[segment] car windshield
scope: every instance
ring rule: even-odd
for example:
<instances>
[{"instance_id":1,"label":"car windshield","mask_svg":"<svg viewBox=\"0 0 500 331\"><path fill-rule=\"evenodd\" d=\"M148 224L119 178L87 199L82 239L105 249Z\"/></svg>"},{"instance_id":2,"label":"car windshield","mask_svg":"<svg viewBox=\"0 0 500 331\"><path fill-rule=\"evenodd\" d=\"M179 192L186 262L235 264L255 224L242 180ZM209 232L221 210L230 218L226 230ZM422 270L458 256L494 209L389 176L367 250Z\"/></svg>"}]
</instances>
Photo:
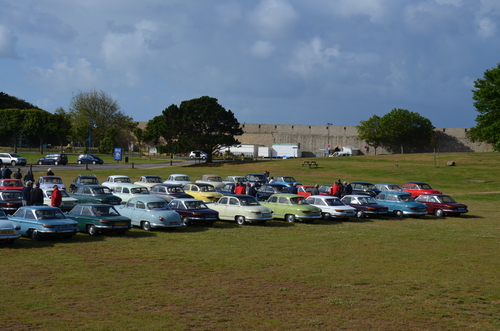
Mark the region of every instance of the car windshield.
<instances>
[{"instance_id":1,"label":"car windshield","mask_svg":"<svg viewBox=\"0 0 500 331\"><path fill-rule=\"evenodd\" d=\"M375 185L371 184L362 184L361 187L365 189L372 190L376 190L376 189Z\"/></svg>"},{"instance_id":2,"label":"car windshield","mask_svg":"<svg viewBox=\"0 0 500 331\"><path fill-rule=\"evenodd\" d=\"M20 182L18 181L12 180L8 181L10 180L4 180L2 185L5 186L21 186Z\"/></svg>"},{"instance_id":3,"label":"car windshield","mask_svg":"<svg viewBox=\"0 0 500 331\"><path fill-rule=\"evenodd\" d=\"M176 187L168 187L167 190L169 193L184 193L184 190L180 187L174 186Z\"/></svg>"},{"instance_id":4,"label":"car windshield","mask_svg":"<svg viewBox=\"0 0 500 331\"><path fill-rule=\"evenodd\" d=\"M286 182L295 182L297 181L293 178L295 177L283 177L283 181Z\"/></svg>"},{"instance_id":5,"label":"car windshield","mask_svg":"<svg viewBox=\"0 0 500 331\"><path fill-rule=\"evenodd\" d=\"M191 210L194 209L208 209L208 207L201 201L186 201L185 204L186 208Z\"/></svg>"},{"instance_id":6,"label":"car windshield","mask_svg":"<svg viewBox=\"0 0 500 331\"><path fill-rule=\"evenodd\" d=\"M275 187L275 191L278 193L287 193L289 192L289 188L286 186L278 186L280 187Z\"/></svg>"},{"instance_id":7,"label":"car windshield","mask_svg":"<svg viewBox=\"0 0 500 331\"><path fill-rule=\"evenodd\" d=\"M207 177L207 181L221 182L222 180L222 178L221 177L213 176L209 176L211 177Z\"/></svg>"},{"instance_id":8,"label":"car windshield","mask_svg":"<svg viewBox=\"0 0 500 331\"><path fill-rule=\"evenodd\" d=\"M155 202L151 202L147 203L147 209L168 209L166 201L159 201Z\"/></svg>"},{"instance_id":9,"label":"car windshield","mask_svg":"<svg viewBox=\"0 0 500 331\"><path fill-rule=\"evenodd\" d=\"M82 178L81 181L82 183L87 184L97 184L98 182L97 178Z\"/></svg>"},{"instance_id":10,"label":"car windshield","mask_svg":"<svg viewBox=\"0 0 500 331\"><path fill-rule=\"evenodd\" d=\"M120 215L117 211L113 206L100 206L96 207L92 207L92 210L95 216L118 216Z\"/></svg>"},{"instance_id":11,"label":"car windshield","mask_svg":"<svg viewBox=\"0 0 500 331\"><path fill-rule=\"evenodd\" d=\"M215 192L215 188L212 186L200 186L200 191L205 192Z\"/></svg>"},{"instance_id":12,"label":"car windshield","mask_svg":"<svg viewBox=\"0 0 500 331\"><path fill-rule=\"evenodd\" d=\"M115 178L114 182L121 183L131 183L131 182L130 178Z\"/></svg>"},{"instance_id":13,"label":"car windshield","mask_svg":"<svg viewBox=\"0 0 500 331\"><path fill-rule=\"evenodd\" d=\"M149 183L161 183L161 178L155 177L147 177L146 180Z\"/></svg>"},{"instance_id":14,"label":"car windshield","mask_svg":"<svg viewBox=\"0 0 500 331\"><path fill-rule=\"evenodd\" d=\"M394 184L395 185L388 185L386 186L388 190L401 191L401 189L398 185Z\"/></svg>"},{"instance_id":15,"label":"car windshield","mask_svg":"<svg viewBox=\"0 0 500 331\"><path fill-rule=\"evenodd\" d=\"M131 193L132 194L149 194L149 192L147 188L132 188L130 189Z\"/></svg>"},{"instance_id":16,"label":"car windshield","mask_svg":"<svg viewBox=\"0 0 500 331\"><path fill-rule=\"evenodd\" d=\"M48 210L36 210L35 213L37 219L41 220L41 219L45 220L54 219L66 219L65 215L58 209L50 209Z\"/></svg>"},{"instance_id":17,"label":"car windshield","mask_svg":"<svg viewBox=\"0 0 500 331\"><path fill-rule=\"evenodd\" d=\"M246 206L255 206L260 205L258 201L253 197L240 197L239 200L241 205Z\"/></svg>"},{"instance_id":18,"label":"car windshield","mask_svg":"<svg viewBox=\"0 0 500 331\"><path fill-rule=\"evenodd\" d=\"M324 199L325 203L329 206L340 206L345 205L341 200L337 199Z\"/></svg>"},{"instance_id":19,"label":"car windshield","mask_svg":"<svg viewBox=\"0 0 500 331\"><path fill-rule=\"evenodd\" d=\"M295 198L290 198L290 202L293 204L308 204L305 199L304 197L293 197Z\"/></svg>"},{"instance_id":20,"label":"car windshield","mask_svg":"<svg viewBox=\"0 0 500 331\"><path fill-rule=\"evenodd\" d=\"M421 184L420 183L419 188L423 190L428 190L433 188L428 184Z\"/></svg>"},{"instance_id":21,"label":"car windshield","mask_svg":"<svg viewBox=\"0 0 500 331\"><path fill-rule=\"evenodd\" d=\"M375 198L369 197L362 197L358 198L358 199L361 205L362 204L374 204L377 202L373 199Z\"/></svg>"},{"instance_id":22,"label":"car windshield","mask_svg":"<svg viewBox=\"0 0 500 331\"><path fill-rule=\"evenodd\" d=\"M1 195L3 200L16 200L16 199L20 200L22 199L22 195L21 191L17 192L2 192Z\"/></svg>"},{"instance_id":23,"label":"car windshield","mask_svg":"<svg viewBox=\"0 0 500 331\"><path fill-rule=\"evenodd\" d=\"M407 202L414 201L413 197L410 195L402 195L398 196L398 198L401 202L402 201Z\"/></svg>"},{"instance_id":24,"label":"car windshield","mask_svg":"<svg viewBox=\"0 0 500 331\"><path fill-rule=\"evenodd\" d=\"M102 187L100 188L96 188L92 189L92 193L95 195L110 194L112 194L109 188Z\"/></svg>"},{"instance_id":25,"label":"car windshield","mask_svg":"<svg viewBox=\"0 0 500 331\"><path fill-rule=\"evenodd\" d=\"M190 178L187 176L178 176L174 178L174 180L179 181L190 181Z\"/></svg>"},{"instance_id":26,"label":"car windshield","mask_svg":"<svg viewBox=\"0 0 500 331\"><path fill-rule=\"evenodd\" d=\"M456 203L456 202L452 197L448 196L439 196L438 198L441 203Z\"/></svg>"}]
</instances>

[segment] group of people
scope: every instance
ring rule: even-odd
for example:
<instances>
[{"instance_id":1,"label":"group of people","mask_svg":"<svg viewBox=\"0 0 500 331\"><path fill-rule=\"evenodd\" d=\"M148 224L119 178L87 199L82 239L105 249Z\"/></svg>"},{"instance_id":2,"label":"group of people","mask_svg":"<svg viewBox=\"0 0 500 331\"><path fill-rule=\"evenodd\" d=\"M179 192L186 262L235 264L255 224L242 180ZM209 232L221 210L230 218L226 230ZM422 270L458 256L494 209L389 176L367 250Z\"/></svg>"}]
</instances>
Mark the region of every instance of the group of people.
<instances>
[{"instance_id":1,"label":"group of people","mask_svg":"<svg viewBox=\"0 0 500 331\"><path fill-rule=\"evenodd\" d=\"M255 187L255 183L251 183L247 182L246 185L242 182L237 182L239 183L235 183L234 192L234 194L240 194L247 195L256 196L257 192L256 188Z\"/></svg>"},{"instance_id":2,"label":"group of people","mask_svg":"<svg viewBox=\"0 0 500 331\"><path fill-rule=\"evenodd\" d=\"M330 190L330 194L339 198L340 198L345 195L349 195L352 194L352 188L351 184L345 181L344 181L343 185L340 179L338 179L331 188Z\"/></svg>"},{"instance_id":3,"label":"group of people","mask_svg":"<svg viewBox=\"0 0 500 331\"><path fill-rule=\"evenodd\" d=\"M32 205L39 206L43 205L44 201L44 195L43 191L40 187L40 183L38 182L34 183L34 188L32 181L28 181L21 191L22 195L22 206L28 206ZM50 200L51 200L51 206L56 207L60 207L62 200L62 195L58 187L58 185L54 185Z\"/></svg>"}]
</instances>

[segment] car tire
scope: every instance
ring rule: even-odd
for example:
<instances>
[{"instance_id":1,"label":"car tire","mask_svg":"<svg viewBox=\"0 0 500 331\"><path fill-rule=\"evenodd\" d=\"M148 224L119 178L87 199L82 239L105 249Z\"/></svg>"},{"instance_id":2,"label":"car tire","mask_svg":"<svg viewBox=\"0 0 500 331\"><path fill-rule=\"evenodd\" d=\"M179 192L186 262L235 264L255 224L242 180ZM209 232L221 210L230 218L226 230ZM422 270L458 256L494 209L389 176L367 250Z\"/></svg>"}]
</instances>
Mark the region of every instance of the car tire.
<instances>
[{"instance_id":1,"label":"car tire","mask_svg":"<svg viewBox=\"0 0 500 331\"><path fill-rule=\"evenodd\" d=\"M42 161L38 161L39 166L40 165L43 165L43 162Z\"/></svg>"},{"instance_id":2,"label":"car tire","mask_svg":"<svg viewBox=\"0 0 500 331\"><path fill-rule=\"evenodd\" d=\"M329 220L331 218L331 214L329 213L323 213L323 219L325 220Z\"/></svg>"},{"instance_id":3,"label":"car tire","mask_svg":"<svg viewBox=\"0 0 500 331\"><path fill-rule=\"evenodd\" d=\"M404 214L403 211L399 210L395 211L395 213L396 217L400 218L404 218Z\"/></svg>"},{"instance_id":4,"label":"car tire","mask_svg":"<svg viewBox=\"0 0 500 331\"><path fill-rule=\"evenodd\" d=\"M444 217L444 211L441 209L437 209L434 211L434 215L437 217Z\"/></svg>"},{"instance_id":5,"label":"car tire","mask_svg":"<svg viewBox=\"0 0 500 331\"><path fill-rule=\"evenodd\" d=\"M98 162L94 160L94 161L91 162L93 163L94 165Z\"/></svg>"},{"instance_id":6,"label":"car tire","mask_svg":"<svg viewBox=\"0 0 500 331\"><path fill-rule=\"evenodd\" d=\"M142 221L144 222L141 222L141 228L146 231L150 231L151 230L151 226L150 222L146 221Z\"/></svg>"},{"instance_id":7,"label":"car tire","mask_svg":"<svg viewBox=\"0 0 500 331\"><path fill-rule=\"evenodd\" d=\"M92 225L87 225L87 231L90 236L96 236L98 234L97 227L96 229L95 225L91 224Z\"/></svg>"},{"instance_id":8,"label":"car tire","mask_svg":"<svg viewBox=\"0 0 500 331\"><path fill-rule=\"evenodd\" d=\"M55 160L54 165L58 166L56 165L59 165L59 163L60 162L56 161Z\"/></svg>"},{"instance_id":9,"label":"car tire","mask_svg":"<svg viewBox=\"0 0 500 331\"><path fill-rule=\"evenodd\" d=\"M244 225L246 221L245 222L245 217L243 216L237 216L236 219L237 224L240 225Z\"/></svg>"},{"instance_id":10,"label":"car tire","mask_svg":"<svg viewBox=\"0 0 500 331\"><path fill-rule=\"evenodd\" d=\"M190 217L184 217L183 216L182 221L185 226L188 226L192 224L189 218Z\"/></svg>"},{"instance_id":11,"label":"car tire","mask_svg":"<svg viewBox=\"0 0 500 331\"><path fill-rule=\"evenodd\" d=\"M363 211L357 211L356 214L356 218L361 219L362 219L366 216L365 215Z\"/></svg>"},{"instance_id":12,"label":"car tire","mask_svg":"<svg viewBox=\"0 0 500 331\"><path fill-rule=\"evenodd\" d=\"M14 166L16 165L16 161L11 161L11 165Z\"/></svg>"},{"instance_id":13,"label":"car tire","mask_svg":"<svg viewBox=\"0 0 500 331\"><path fill-rule=\"evenodd\" d=\"M295 215L289 214L288 213L285 217L286 222L290 223L294 223L295 221Z\"/></svg>"},{"instance_id":14,"label":"car tire","mask_svg":"<svg viewBox=\"0 0 500 331\"><path fill-rule=\"evenodd\" d=\"M77 161L78 164L82 164L82 161L80 160Z\"/></svg>"},{"instance_id":15,"label":"car tire","mask_svg":"<svg viewBox=\"0 0 500 331\"><path fill-rule=\"evenodd\" d=\"M33 241L37 241L41 239L41 235L39 231L35 229L31 229L33 230L30 230L29 235L31 240Z\"/></svg>"}]
</instances>

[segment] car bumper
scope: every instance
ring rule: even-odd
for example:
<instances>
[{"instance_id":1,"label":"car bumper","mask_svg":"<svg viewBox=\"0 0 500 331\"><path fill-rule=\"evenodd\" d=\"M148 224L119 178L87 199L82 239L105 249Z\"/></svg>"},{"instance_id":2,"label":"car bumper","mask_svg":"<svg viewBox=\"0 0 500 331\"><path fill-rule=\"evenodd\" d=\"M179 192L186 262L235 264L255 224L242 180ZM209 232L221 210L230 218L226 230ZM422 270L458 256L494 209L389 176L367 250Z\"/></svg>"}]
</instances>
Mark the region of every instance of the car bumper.
<instances>
[{"instance_id":1,"label":"car bumper","mask_svg":"<svg viewBox=\"0 0 500 331\"><path fill-rule=\"evenodd\" d=\"M469 211L466 209L456 209L452 210L446 209L444 209L442 210L446 213L444 214L457 214L466 213Z\"/></svg>"},{"instance_id":2,"label":"car bumper","mask_svg":"<svg viewBox=\"0 0 500 331\"><path fill-rule=\"evenodd\" d=\"M323 218L322 217L321 212L319 215L295 215L295 218L301 220L319 219Z\"/></svg>"},{"instance_id":3,"label":"car bumper","mask_svg":"<svg viewBox=\"0 0 500 331\"><path fill-rule=\"evenodd\" d=\"M427 211L422 211L418 212L414 211L403 211L403 214L406 216L417 216L426 215L427 213Z\"/></svg>"},{"instance_id":4,"label":"car bumper","mask_svg":"<svg viewBox=\"0 0 500 331\"><path fill-rule=\"evenodd\" d=\"M21 234L17 233L18 234L14 233L11 233L13 234L0 234L0 241L2 240L6 240L17 239L21 237Z\"/></svg>"},{"instance_id":5,"label":"car bumper","mask_svg":"<svg viewBox=\"0 0 500 331\"><path fill-rule=\"evenodd\" d=\"M177 223L179 224L169 223L170 224L159 223L150 223L152 229L153 228L168 228L179 227L186 226L181 222Z\"/></svg>"},{"instance_id":6,"label":"car bumper","mask_svg":"<svg viewBox=\"0 0 500 331\"><path fill-rule=\"evenodd\" d=\"M356 216L356 212L354 211L350 211L352 212L334 212L330 213L328 212L324 212L330 214L330 217L335 218L339 218L354 217Z\"/></svg>"}]
</instances>

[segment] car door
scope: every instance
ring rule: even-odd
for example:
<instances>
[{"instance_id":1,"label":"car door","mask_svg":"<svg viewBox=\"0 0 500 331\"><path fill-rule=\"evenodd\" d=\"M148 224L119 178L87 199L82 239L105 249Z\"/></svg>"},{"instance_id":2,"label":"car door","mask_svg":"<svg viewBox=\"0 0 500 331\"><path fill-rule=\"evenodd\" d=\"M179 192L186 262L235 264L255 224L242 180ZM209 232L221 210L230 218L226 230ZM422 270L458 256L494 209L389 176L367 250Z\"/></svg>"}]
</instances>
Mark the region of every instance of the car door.
<instances>
[{"instance_id":1,"label":"car door","mask_svg":"<svg viewBox=\"0 0 500 331\"><path fill-rule=\"evenodd\" d=\"M219 218L225 220L231 219L227 214L227 206L229 202L229 197L223 197L217 202L216 203L217 207L216 209L219 213Z\"/></svg>"},{"instance_id":2,"label":"car door","mask_svg":"<svg viewBox=\"0 0 500 331\"><path fill-rule=\"evenodd\" d=\"M240 211L240 200L235 197L230 197L227 205L226 206L226 215L229 220L234 220L234 217L237 215L242 215Z\"/></svg>"}]
</instances>

